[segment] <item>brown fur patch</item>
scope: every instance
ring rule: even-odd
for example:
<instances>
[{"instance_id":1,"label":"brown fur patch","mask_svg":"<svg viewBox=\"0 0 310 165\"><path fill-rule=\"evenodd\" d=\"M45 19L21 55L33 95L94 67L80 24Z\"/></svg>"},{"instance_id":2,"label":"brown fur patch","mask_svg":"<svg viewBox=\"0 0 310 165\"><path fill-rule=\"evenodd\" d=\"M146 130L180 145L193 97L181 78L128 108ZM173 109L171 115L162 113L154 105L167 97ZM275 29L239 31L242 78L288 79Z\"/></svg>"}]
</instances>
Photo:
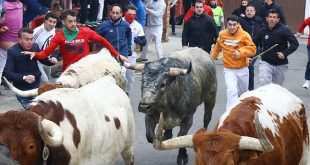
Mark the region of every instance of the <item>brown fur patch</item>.
<instances>
[{"instance_id":1,"label":"brown fur patch","mask_svg":"<svg viewBox=\"0 0 310 165\"><path fill-rule=\"evenodd\" d=\"M63 85L61 84L49 83L45 83L41 85L38 89L38 95L39 95L45 92L58 88L63 88Z\"/></svg>"},{"instance_id":2,"label":"brown fur patch","mask_svg":"<svg viewBox=\"0 0 310 165\"><path fill-rule=\"evenodd\" d=\"M76 147L77 149L81 139L80 131L77 127L77 123L75 118L73 114L71 112L67 111L66 112L66 116L74 129L73 134L73 140Z\"/></svg>"},{"instance_id":3,"label":"brown fur patch","mask_svg":"<svg viewBox=\"0 0 310 165\"><path fill-rule=\"evenodd\" d=\"M119 129L121 125L120 120L116 117L113 118L116 128Z\"/></svg>"},{"instance_id":4,"label":"brown fur patch","mask_svg":"<svg viewBox=\"0 0 310 165\"><path fill-rule=\"evenodd\" d=\"M110 120L110 118L109 117L105 115L105 119L108 123Z\"/></svg>"},{"instance_id":5,"label":"brown fur patch","mask_svg":"<svg viewBox=\"0 0 310 165\"><path fill-rule=\"evenodd\" d=\"M38 101L40 102L34 106L31 107L30 111L31 111L41 116L46 119L50 120L58 124L58 126L60 122L64 120L64 116L65 112L62 106L59 102L55 103L50 101L50 102L47 103L42 101Z\"/></svg>"}]
</instances>

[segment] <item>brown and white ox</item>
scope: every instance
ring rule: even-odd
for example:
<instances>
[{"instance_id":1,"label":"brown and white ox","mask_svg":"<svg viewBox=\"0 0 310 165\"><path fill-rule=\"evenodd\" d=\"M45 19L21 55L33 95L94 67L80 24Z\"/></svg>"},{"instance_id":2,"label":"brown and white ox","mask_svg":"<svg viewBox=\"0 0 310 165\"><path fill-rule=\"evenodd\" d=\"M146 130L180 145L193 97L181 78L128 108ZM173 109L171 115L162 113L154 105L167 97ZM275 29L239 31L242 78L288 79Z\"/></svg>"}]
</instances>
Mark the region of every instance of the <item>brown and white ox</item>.
<instances>
[{"instance_id":1,"label":"brown and white ox","mask_svg":"<svg viewBox=\"0 0 310 165\"><path fill-rule=\"evenodd\" d=\"M125 92L119 87L111 76L106 76L94 82L77 89L71 88L59 88L44 93L38 96L34 99L34 103L30 109L26 111L9 111L0 115L0 143L9 147L12 157L22 165L34 165L47 163L47 165L100 165L111 165L121 152L126 165L133 165L134 161L133 154L133 143L135 131L133 113L129 99ZM45 151L46 145L49 150L49 154Z\"/></svg>"},{"instance_id":2,"label":"brown and white ox","mask_svg":"<svg viewBox=\"0 0 310 165\"><path fill-rule=\"evenodd\" d=\"M44 92L57 88L64 88L62 87L71 88L78 88L83 86L94 81L95 81L104 76L109 75L113 76L119 86L123 89L125 89L125 80L123 76L121 67L114 57L112 57L110 53L107 49L103 48L98 52L94 54L91 54L83 58L77 62L69 66L60 76L55 83L44 83L38 88L26 91L22 91L18 89L8 82L6 78L4 79L9 88L16 94L23 97L27 97L36 96Z\"/></svg>"},{"instance_id":3,"label":"brown and white ox","mask_svg":"<svg viewBox=\"0 0 310 165\"><path fill-rule=\"evenodd\" d=\"M309 134L307 124L307 119L304 106L301 100L289 91L277 85L271 84L259 88L253 91L243 94L240 99L240 102L231 109L225 112L219 121L217 128L213 131L209 131L201 129L193 135L185 136L161 142L161 149L171 149L181 147L194 147L196 163L196 165L309 165Z\"/></svg>"}]
</instances>

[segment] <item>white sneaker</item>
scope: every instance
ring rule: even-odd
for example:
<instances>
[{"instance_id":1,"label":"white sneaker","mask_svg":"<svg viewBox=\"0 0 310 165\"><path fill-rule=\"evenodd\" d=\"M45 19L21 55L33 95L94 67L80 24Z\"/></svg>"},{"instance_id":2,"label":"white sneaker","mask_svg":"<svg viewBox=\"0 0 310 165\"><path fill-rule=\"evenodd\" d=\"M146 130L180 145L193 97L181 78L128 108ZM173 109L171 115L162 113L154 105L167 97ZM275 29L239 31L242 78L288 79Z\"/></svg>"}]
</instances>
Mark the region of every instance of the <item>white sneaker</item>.
<instances>
[{"instance_id":1,"label":"white sneaker","mask_svg":"<svg viewBox=\"0 0 310 165\"><path fill-rule=\"evenodd\" d=\"M302 87L306 89L308 89L310 86L310 81L308 80L306 80Z\"/></svg>"}]
</instances>

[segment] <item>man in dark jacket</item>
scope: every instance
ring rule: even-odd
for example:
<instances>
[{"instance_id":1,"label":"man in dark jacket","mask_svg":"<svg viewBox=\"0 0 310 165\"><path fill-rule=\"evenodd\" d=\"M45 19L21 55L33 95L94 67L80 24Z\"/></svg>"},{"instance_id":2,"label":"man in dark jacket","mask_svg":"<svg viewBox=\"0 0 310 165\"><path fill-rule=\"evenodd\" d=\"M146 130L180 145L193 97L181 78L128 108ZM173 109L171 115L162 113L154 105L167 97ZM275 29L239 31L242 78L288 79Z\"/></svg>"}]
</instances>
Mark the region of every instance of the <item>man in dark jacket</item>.
<instances>
[{"instance_id":1,"label":"man in dark jacket","mask_svg":"<svg viewBox=\"0 0 310 165\"><path fill-rule=\"evenodd\" d=\"M38 67L37 60L35 59L30 59L29 56L22 53L24 51L38 51L40 50L37 44L33 44L33 31L27 28L23 28L18 34L18 43L8 49L7 54L8 55L6 65L4 71L4 75L8 80L12 81L15 87L22 90L30 90L38 87L40 83L41 72ZM18 100L25 109L27 109L33 98L29 97L25 98L25 97L16 96ZM47 65L51 65L57 62L54 57L53 59L49 59L44 61L39 61Z\"/></svg>"},{"instance_id":2,"label":"man in dark jacket","mask_svg":"<svg viewBox=\"0 0 310 165\"><path fill-rule=\"evenodd\" d=\"M199 1L195 1L195 11L194 16L191 17L189 21L184 24L184 26L182 34L182 46L197 47L203 48L206 52L210 53L211 47L212 44L215 43L217 36L217 29L214 20L210 16L203 14L204 10L203 6L204 6L203 2Z\"/></svg>"},{"instance_id":3,"label":"man in dark jacket","mask_svg":"<svg viewBox=\"0 0 310 165\"><path fill-rule=\"evenodd\" d=\"M283 25L280 21L280 15L278 11L271 9L268 14L266 18L267 25L255 36L254 41L263 51L267 50L272 47L275 46L274 48L262 55L262 59L259 65L259 79L261 86L270 83L274 83L282 85L285 78L284 76L284 72L287 71L288 65L288 61L287 56L294 52L298 48L299 44L296 38L287 26Z\"/></svg>"},{"instance_id":4,"label":"man in dark jacket","mask_svg":"<svg viewBox=\"0 0 310 165\"><path fill-rule=\"evenodd\" d=\"M276 10L279 14L280 21L282 24L286 24L286 21L282 7L278 4L273 1L275 0L265 0L265 2L261 9L261 12L260 10L259 16L263 19L264 19L268 16L268 12L271 8L272 9Z\"/></svg>"},{"instance_id":5,"label":"man in dark jacket","mask_svg":"<svg viewBox=\"0 0 310 165\"><path fill-rule=\"evenodd\" d=\"M113 47L123 55L127 57L131 55L132 54L131 49L131 41L132 37L131 30L129 25L126 21L122 19L122 10L120 5L113 5L110 12L110 19L105 21L97 28L97 32L102 36L106 38L113 46Z\"/></svg>"},{"instance_id":6,"label":"man in dark jacket","mask_svg":"<svg viewBox=\"0 0 310 165\"><path fill-rule=\"evenodd\" d=\"M254 6L252 5L248 5L246 8L245 12L245 16L244 18L240 18L240 24L244 30L248 32L252 38L253 39L254 37L260 30L263 22L261 18L256 16L256 10ZM248 68L249 68L249 90L253 90L254 88L254 66L255 60L251 61ZM259 52L258 50L257 52Z\"/></svg>"}]
</instances>

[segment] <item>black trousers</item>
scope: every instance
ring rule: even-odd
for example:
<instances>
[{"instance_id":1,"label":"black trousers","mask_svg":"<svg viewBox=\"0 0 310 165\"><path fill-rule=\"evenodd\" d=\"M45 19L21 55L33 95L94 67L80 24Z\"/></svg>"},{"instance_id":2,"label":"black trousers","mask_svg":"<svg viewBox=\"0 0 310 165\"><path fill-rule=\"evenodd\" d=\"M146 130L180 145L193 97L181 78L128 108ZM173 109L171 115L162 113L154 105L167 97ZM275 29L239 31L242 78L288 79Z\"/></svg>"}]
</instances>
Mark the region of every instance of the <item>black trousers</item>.
<instances>
[{"instance_id":1,"label":"black trousers","mask_svg":"<svg viewBox=\"0 0 310 165\"><path fill-rule=\"evenodd\" d=\"M80 14L80 21L81 23L85 23L87 20L90 21L96 21L97 19L98 12L99 8L99 1L97 0L80 0L80 7L81 5ZM88 9L88 5L90 5L90 9Z\"/></svg>"}]
</instances>

